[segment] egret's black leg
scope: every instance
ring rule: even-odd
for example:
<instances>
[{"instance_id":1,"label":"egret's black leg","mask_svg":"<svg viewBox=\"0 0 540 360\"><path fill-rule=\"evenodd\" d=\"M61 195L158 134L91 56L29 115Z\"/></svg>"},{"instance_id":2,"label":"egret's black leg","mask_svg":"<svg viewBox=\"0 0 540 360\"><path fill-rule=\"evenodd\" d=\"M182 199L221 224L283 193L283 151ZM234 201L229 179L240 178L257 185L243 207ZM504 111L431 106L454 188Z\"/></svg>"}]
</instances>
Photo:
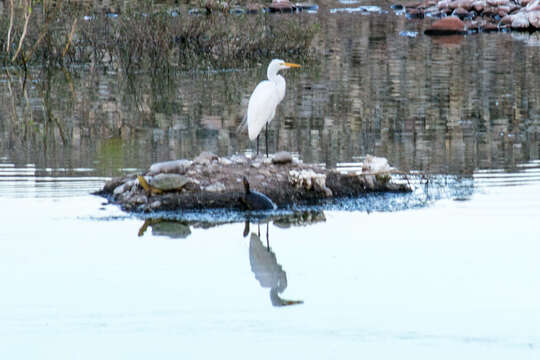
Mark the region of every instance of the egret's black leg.
<instances>
[{"instance_id":1,"label":"egret's black leg","mask_svg":"<svg viewBox=\"0 0 540 360\"><path fill-rule=\"evenodd\" d=\"M270 249L269 244L269 225L267 222L266 237L267 247L268 251Z\"/></svg>"},{"instance_id":2,"label":"egret's black leg","mask_svg":"<svg viewBox=\"0 0 540 360\"><path fill-rule=\"evenodd\" d=\"M249 233L250 228L250 224L249 219L246 219L245 221L245 225L243 233L243 237L246 237Z\"/></svg>"},{"instance_id":3,"label":"egret's black leg","mask_svg":"<svg viewBox=\"0 0 540 360\"><path fill-rule=\"evenodd\" d=\"M266 149L266 155L268 158L268 123L266 123L265 133Z\"/></svg>"},{"instance_id":4,"label":"egret's black leg","mask_svg":"<svg viewBox=\"0 0 540 360\"><path fill-rule=\"evenodd\" d=\"M258 135L256 139L256 143L257 145L256 144L257 151L256 149L257 153L257 157L259 153L259 136L261 135Z\"/></svg>"}]
</instances>

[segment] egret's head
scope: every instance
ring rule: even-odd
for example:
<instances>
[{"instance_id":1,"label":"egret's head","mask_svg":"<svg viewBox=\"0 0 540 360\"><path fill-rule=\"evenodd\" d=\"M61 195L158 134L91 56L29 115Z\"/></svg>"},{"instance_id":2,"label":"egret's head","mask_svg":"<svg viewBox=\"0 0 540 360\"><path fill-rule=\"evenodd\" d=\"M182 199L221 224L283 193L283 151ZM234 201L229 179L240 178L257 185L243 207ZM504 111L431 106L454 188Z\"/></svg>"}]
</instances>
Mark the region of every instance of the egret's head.
<instances>
[{"instance_id":1,"label":"egret's head","mask_svg":"<svg viewBox=\"0 0 540 360\"><path fill-rule=\"evenodd\" d=\"M269 79L271 75L275 75L278 71L291 68L296 68L300 67L300 65L293 63L289 63L284 61L280 59L273 59L270 63L267 72Z\"/></svg>"}]
</instances>

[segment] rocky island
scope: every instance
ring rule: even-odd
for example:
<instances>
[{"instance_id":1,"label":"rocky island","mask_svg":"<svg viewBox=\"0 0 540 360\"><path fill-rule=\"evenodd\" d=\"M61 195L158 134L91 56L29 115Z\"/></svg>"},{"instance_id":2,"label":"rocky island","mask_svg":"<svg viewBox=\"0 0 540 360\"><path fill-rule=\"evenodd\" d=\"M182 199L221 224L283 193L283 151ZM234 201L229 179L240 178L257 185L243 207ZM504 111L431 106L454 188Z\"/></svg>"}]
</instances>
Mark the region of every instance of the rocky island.
<instances>
[{"instance_id":1,"label":"rocky island","mask_svg":"<svg viewBox=\"0 0 540 360\"><path fill-rule=\"evenodd\" d=\"M279 152L268 158L258 157L251 159L243 155L235 155L228 157L220 157L209 152L204 152L192 160L184 159L155 163L144 173L110 179L97 194L107 198L127 211L142 212L189 210L198 210L222 208L241 210L257 210L258 196L266 197L278 207L283 208L299 205L309 205L320 204L329 199L360 196L367 193L378 192L410 192L412 188L405 182L395 181L394 176L398 171L390 166L385 158L367 156L360 171L346 173L312 164L307 164L295 159L287 152ZM249 194L250 188L256 196Z\"/></svg>"}]
</instances>

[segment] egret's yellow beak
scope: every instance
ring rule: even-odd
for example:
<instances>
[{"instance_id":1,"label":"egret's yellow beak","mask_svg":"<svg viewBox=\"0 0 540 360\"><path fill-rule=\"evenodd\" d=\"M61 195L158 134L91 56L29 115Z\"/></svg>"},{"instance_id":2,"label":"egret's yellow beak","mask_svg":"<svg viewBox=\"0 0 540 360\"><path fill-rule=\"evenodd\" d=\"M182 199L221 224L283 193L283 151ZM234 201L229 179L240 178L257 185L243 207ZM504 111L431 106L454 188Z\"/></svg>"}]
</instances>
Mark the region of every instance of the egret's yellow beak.
<instances>
[{"instance_id":1,"label":"egret's yellow beak","mask_svg":"<svg viewBox=\"0 0 540 360\"><path fill-rule=\"evenodd\" d=\"M290 68L297 68L302 67L298 64L285 62L284 65Z\"/></svg>"}]
</instances>

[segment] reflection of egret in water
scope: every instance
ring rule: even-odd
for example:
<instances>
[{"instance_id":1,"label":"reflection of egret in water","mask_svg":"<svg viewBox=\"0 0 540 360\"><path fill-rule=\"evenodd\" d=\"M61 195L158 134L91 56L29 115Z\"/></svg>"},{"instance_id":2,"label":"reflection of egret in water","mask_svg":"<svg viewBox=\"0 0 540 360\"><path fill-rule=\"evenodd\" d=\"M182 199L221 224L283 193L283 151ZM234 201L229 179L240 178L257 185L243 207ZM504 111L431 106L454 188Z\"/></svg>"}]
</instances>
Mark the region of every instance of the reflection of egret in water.
<instances>
[{"instance_id":1,"label":"reflection of egret in water","mask_svg":"<svg viewBox=\"0 0 540 360\"><path fill-rule=\"evenodd\" d=\"M267 246L264 246L260 238L260 234L251 233L249 249L249 253L251 269L259 283L264 288L270 288L270 298L273 306L283 306L300 304L304 301L296 300L288 300L280 298L279 294L283 292L287 286L287 281L286 272L282 269L281 265L277 263L276 255L270 250L268 239L268 223L267 226ZM246 221L246 229L249 229L249 223Z\"/></svg>"}]
</instances>

